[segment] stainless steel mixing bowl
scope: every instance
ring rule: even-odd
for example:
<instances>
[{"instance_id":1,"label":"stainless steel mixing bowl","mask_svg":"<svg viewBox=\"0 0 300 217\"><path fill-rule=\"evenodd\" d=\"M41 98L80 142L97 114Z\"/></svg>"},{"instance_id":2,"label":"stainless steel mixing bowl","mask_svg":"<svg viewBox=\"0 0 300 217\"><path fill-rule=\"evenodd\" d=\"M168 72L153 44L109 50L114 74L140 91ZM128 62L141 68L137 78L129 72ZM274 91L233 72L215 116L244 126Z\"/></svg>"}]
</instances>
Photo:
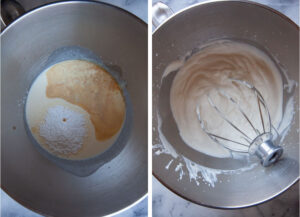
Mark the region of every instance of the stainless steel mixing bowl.
<instances>
[{"instance_id":1,"label":"stainless steel mixing bowl","mask_svg":"<svg viewBox=\"0 0 300 217\"><path fill-rule=\"evenodd\" d=\"M53 3L32 11L22 16L6 28L1 35L1 124L1 186L10 196L23 205L39 213L50 216L101 216L115 212L127 207L145 196L147 192L147 25L136 17L121 9L103 3L76 1ZM90 50L101 59L106 66L119 73L120 77L127 82L126 88L129 94L133 110L133 127L126 146L119 155L88 177L77 177L61 169L38 153L25 131L24 116L24 109L27 93L34 78L40 73L48 58L55 50L67 46L79 46Z\"/></svg>"},{"instance_id":2,"label":"stainless steel mixing bowl","mask_svg":"<svg viewBox=\"0 0 300 217\"><path fill-rule=\"evenodd\" d=\"M220 39L240 40L258 47L266 52L275 61L282 72L286 72L289 78L298 82L299 78L299 27L285 16L270 8L259 4L243 1L210 1L210 2L198 4L181 11L167 19L167 21L160 25L153 34L153 145L161 144L158 131L159 125L157 114L161 117L161 131L177 153L201 165L211 168L227 170L234 170L246 166L248 162L244 160L224 159L214 158L195 151L185 144L180 137L179 133L170 109L169 97L171 84L176 72L170 74L162 80L164 70L172 62L210 41ZM290 96L294 96L294 115L291 128L283 143L284 153L282 159L273 166L266 168L259 165L248 171L231 174L217 174L218 181L213 188L200 178L198 179L199 185L189 178L187 170L184 166L185 175L179 180L180 175L176 167L180 161L167 154L157 154L157 145L153 150L153 174L169 189L184 198L198 204L218 208L239 208L254 205L269 200L284 191L299 179L299 87L295 85L291 93L284 92L284 104ZM156 9L154 15L163 16L171 12L167 9L166 14ZM165 168L172 159L174 159L169 169ZM288 82L286 78L282 73L284 85ZM159 17L154 20L160 21Z\"/></svg>"}]
</instances>

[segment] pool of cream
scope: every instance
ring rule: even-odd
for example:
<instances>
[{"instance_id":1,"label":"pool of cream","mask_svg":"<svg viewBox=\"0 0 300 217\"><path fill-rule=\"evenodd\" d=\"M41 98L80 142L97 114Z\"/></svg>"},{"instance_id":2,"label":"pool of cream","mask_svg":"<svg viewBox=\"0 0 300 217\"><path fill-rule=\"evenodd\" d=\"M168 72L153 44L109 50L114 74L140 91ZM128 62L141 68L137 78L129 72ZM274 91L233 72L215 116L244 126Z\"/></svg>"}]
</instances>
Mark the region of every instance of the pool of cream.
<instances>
[{"instance_id":1,"label":"pool of cream","mask_svg":"<svg viewBox=\"0 0 300 217\"><path fill-rule=\"evenodd\" d=\"M47 77L47 73L52 66L42 72L34 81L28 93L25 110L27 123L32 134L38 143L40 145L46 150L51 153L61 158L69 159L74 160L80 160L90 158L95 156L105 151L115 142L119 135L122 129L122 127L112 136L108 139L100 141L96 138L95 129L94 125L91 120L90 114L84 109L82 107L69 102L62 98L57 97L53 98L50 98L46 96L48 82ZM45 140L41 135L40 137L39 129L41 125L44 121L46 115L49 108L52 108L56 106L63 106L68 109L75 112L79 113L83 115L86 121L86 135L84 139L82 147L75 153L71 153L65 154L56 152L47 145Z\"/></svg>"}]
</instances>

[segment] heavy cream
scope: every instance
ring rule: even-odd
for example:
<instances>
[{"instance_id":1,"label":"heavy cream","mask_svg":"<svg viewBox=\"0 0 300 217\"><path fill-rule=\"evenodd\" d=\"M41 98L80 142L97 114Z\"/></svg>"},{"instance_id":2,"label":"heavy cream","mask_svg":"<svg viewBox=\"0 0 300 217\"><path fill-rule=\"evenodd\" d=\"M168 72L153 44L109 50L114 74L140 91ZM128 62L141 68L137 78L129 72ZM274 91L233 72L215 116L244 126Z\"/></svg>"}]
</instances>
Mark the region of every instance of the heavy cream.
<instances>
[{"instance_id":1,"label":"heavy cream","mask_svg":"<svg viewBox=\"0 0 300 217\"><path fill-rule=\"evenodd\" d=\"M106 71L96 64L88 61L80 60L69 60L55 64L41 73L33 83L28 94L26 105L26 120L33 135L39 144L48 151L60 157L70 159L83 159L92 157L101 153L108 149L116 140L122 128L126 112L125 103L122 91L114 78ZM57 148L61 141L72 142L76 139L74 144L67 144L71 147L79 144L77 140L80 139L80 148L75 148L76 152L61 152L58 150L65 150L61 147ZM73 134L80 134L79 127L85 127L85 132L82 138L73 139ZM61 113L57 113L58 108L63 108ZM64 138L67 134L72 138L66 139ZM85 121L75 121L79 118ZM62 138L52 138L56 136ZM53 109L56 113L51 112ZM60 133L63 129L65 132ZM75 114L70 116L69 114Z\"/></svg>"},{"instance_id":2,"label":"heavy cream","mask_svg":"<svg viewBox=\"0 0 300 217\"><path fill-rule=\"evenodd\" d=\"M216 157L222 158L231 156L229 151L220 145L214 142L202 129L197 114L198 108L207 128L215 134L241 142L246 143L239 132L233 129L212 107L209 102L208 98L212 99L215 105L226 114L228 118L246 134L251 138L255 138L256 133L238 111L237 107L225 97L220 96L220 90L225 93L236 99L243 110L249 117L251 121L259 131L263 132L263 129L258 108L257 99L253 93L249 89L232 82L233 79L245 81L255 86L263 96L270 114L273 126L278 127L282 117L283 87L280 72L269 56L264 53L255 47L247 44L231 41L219 41L201 48L197 53L193 55L186 61L182 63L173 81L170 96L170 101L171 109L182 139L187 145L200 152ZM238 144L233 148L242 148Z\"/></svg>"}]
</instances>

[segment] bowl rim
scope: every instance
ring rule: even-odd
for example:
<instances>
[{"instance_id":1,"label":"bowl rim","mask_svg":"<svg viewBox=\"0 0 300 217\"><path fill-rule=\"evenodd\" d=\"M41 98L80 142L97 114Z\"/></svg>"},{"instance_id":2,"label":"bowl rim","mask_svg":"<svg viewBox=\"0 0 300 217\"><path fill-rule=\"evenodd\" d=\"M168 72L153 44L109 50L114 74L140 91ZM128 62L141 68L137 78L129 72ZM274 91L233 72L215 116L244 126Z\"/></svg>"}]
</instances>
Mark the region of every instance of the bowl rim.
<instances>
[{"instance_id":1,"label":"bowl rim","mask_svg":"<svg viewBox=\"0 0 300 217\"><path fill-rule=\"evenodd\" d=\"M278 15L282 18L290 23L299 30L299 26L292 20L288 17L282 13L266 5L261 3L255 2L248 0L206 0L206 1L194 4L180 10L176 12L170 16L155 28L155 29L152 33L152 38L158 30L165 24L175 17L183 12L198 6L213 4L226 3L230 3L235 2L245 4L254 5L268 10Z\"/></svg>"},{"instance_id":2,"label":"bowl rim","mask_svg":"<svg viewBox=\"0 0 300 217\"><path fill-rule=\"evenodd\" d=\"M147 27L147 23L145 22L140 18L136 15L122 8L115 5L104 2L102 2L95 0L91 0L87 1L83 0L73 0L67 1L69 0L64 0L62 1L56 2L52 2L41 5L33 8L27 11L12 22L4 28L5 29L1 31L0 36L1 38L5 33L5 32L12 28L15 25L23 19L28 16L41 10L45 10L45 8L53 7L57 5L76 4L99 4L104 5L109 7L114 8L134 18L140 23L146 27Z\"/></svg>"}]
</instances>

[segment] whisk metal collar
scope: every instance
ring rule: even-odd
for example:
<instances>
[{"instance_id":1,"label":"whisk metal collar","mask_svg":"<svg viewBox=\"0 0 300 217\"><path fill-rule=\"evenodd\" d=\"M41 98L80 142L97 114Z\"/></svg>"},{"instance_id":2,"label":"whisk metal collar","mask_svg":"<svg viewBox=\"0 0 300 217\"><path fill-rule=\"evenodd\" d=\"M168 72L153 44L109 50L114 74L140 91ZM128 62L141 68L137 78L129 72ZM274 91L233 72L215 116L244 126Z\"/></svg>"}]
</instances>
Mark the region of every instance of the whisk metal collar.
<instances>
[{"instance_id":1,"label":"whisk metal collar","mask_svg":"<svg viewBox=\"0 0 300 217\"><path fill-rule=\"evenodd\" d=\"M265 167L269 166L278 160L281 156L283 152L283 148L279 146L275 146L272 140L272 134L270 133L264 133L255 138L251 144L249 148L249 153L257 156L260 160L262 165Z\"/></svg>"}]
</instances>

